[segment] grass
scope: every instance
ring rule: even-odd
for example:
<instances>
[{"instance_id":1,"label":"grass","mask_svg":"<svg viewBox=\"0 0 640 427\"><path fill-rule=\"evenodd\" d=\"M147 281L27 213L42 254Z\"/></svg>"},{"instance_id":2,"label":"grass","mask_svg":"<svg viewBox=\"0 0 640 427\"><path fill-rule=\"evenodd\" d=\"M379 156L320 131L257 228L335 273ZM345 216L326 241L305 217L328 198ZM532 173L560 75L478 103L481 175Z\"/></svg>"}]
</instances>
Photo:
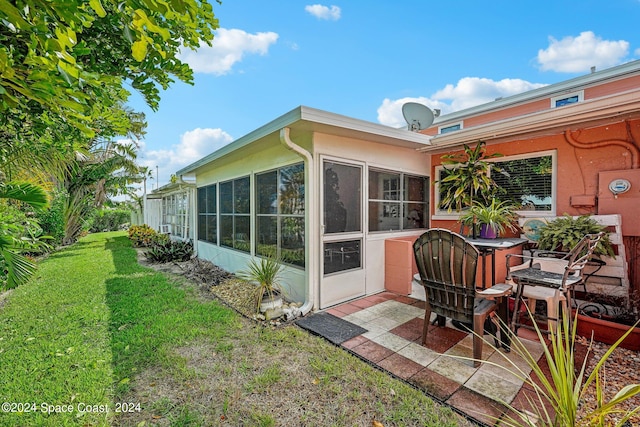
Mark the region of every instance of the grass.
<instances>
[{"instance_id":1,"label":"grass","mask_svg":"<svg viewBox=\"0 0 640 427\"><path fill-rule=\"evenodd\" d=\"M291 325L274 329L263 327L244 318L213 300L204 298L194 285L138 265L135 251L123 233L101 233L86 237L77 244L52 255L41 263L36 277L29 283L14 290L0 311L0 400L4 402L31 402L37 405L34 412L0 413L0 426L42 425L47 426L192 426L371 425L374 419L386 425L454 426L467 423L447 409L436 404L419 391L379 371L344 351ZM43 405L71 405L72 413L45 413ZM100 409L108 406L109 412L80 412L81 404ZM131 412L114 412L124 408Z\"/></svg>"}]
</instances>

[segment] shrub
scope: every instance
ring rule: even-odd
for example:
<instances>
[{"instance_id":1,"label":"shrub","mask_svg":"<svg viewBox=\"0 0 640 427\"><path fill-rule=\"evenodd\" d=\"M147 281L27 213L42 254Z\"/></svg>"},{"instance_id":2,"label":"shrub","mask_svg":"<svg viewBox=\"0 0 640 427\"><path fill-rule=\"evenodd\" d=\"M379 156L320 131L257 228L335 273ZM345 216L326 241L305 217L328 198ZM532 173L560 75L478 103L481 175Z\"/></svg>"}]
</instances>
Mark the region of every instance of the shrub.
<instances>
[{"instance_id":1,"label":"shrub","mask_svg":"<svg viewBox=\"0 0 640 427\"><path fill-rule=\"evenodd\" d=\"M193 245L191 241L175 241L169 240L163 243L157 243L152 246L150 250L145 253L145 255L150 261L159 263L176 262L181 262L188 261L191 257L193 253Z\"/></svg>"},{"instance_id":2,"label":"shrub","mask_svg":"<svg viewBox=\"0 0 640 427\"><path fill-rule=\"evenodd\" d=\"M67 197L68 197L66 193L61 191L55 191L50 205L48 209L36 212L36 216L41 227L44 235L51 236L53 245L57 245L61 244L65 234L64 207Z\"/></svg>"},{"instance_id":3,"label":"shrub","mask_svg":"<svg viewBox=\"0 0 640 427\"><path fill-rule=\"evenodd\" d=\"M121 229L130 222L131 216L131 211L124 209L103 209L95 212L95 213L89 222L89 231L92 232L113 231L117 231Z\"/></svg>"},{"instance_id":4,"label":"shrub","mask_svg":"<svg viewBox=\"0 0 640 427\"><path fill-rule=\"evenodd\" d=\"M167 242L169 239L167 235L161 234L149 226L145 224L141 225L136 225L129 227L128 234L133 246L136 247L149 247L155 244L159 244Z\"/></svg>"}]
</instances>

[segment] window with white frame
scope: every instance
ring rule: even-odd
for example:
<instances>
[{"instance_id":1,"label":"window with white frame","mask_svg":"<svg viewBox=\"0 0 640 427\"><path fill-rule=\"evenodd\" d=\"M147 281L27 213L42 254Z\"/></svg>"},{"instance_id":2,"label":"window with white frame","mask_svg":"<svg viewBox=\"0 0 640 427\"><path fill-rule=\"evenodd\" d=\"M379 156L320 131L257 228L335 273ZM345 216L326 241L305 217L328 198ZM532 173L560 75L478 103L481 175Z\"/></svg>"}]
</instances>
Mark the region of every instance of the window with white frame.
<instances>
[{"instance_id":1,"label":"window with white frame","mask_svg":"<svg viewBox=\"0 0 640 427\"><path fill-rule=\"evenodd\" d=\"M555 108L573 104L584 101L584 91L579 91L574 93L566 94L562 95L551 98L551 108Z\"/></svg>"},{"instance_id":2,"label":"window with white frame","mask_svg":"<svg viewBox=\"0 0 640 427\"><path fill-rule=\"evenodd\" d=\"M368 212L369 218L369 232L384 231L394 231L410 229L424 228L428 227L428 178L395 172L369 168L369 208Z\"/></svg>"},{"instance_id":3,"label":"window with white frame","mask_svg":"<svg viewBox=\"0 0 640 427\"><path fill-rule=\"evenodd\" d=\"M304 164L300 163L256 175L256 235L255 250L256 254L264 256L275 256L287 263L303 267L305 266L305 201Z\"/></svg>"},{"instance_id":4,"label":"window with white frame","mask_svg":"<svg viewBox=\"0 0 640 427\"><path fill-rule=\"evenodd\" d=\"M189 217L187 212L188 210L189 198L187 190L163 197L162 202L162 225L168 226L168 230L172 235L182 239L189 239Z\"/></svg>"},{"instance_id":5,"label":"window with white frame","mask_svg":"<svg viewBox=\"0 0 640 427\"><path fill-rule=\"evenodd\" d=\"M462 122L459 122L454 124L439 127L439 134L443 134L460 130L464 127Z\"/></svg>"},{"instance_id":6,"label":"window with white frame","mask_svg":"<svg viewBox=\"0 0 640 427\"><path fill-rule=\"evenodd\" d=\"M555 190L556 156L555 151L547 151L538 153L498 158L489 162L500 167L491 169L491 176L497 185L498 191L497 196L502 200L512 200L520 206L519 213L524 216L554 214L556 197ZM435 193L436 215L441 216L457 216L456 212L449 212L440 206L441 195L439 186L436 181ZM446 175L446 169L440 165L436 170L437 181L441 181Z\"/></svg>"}]
</instances>

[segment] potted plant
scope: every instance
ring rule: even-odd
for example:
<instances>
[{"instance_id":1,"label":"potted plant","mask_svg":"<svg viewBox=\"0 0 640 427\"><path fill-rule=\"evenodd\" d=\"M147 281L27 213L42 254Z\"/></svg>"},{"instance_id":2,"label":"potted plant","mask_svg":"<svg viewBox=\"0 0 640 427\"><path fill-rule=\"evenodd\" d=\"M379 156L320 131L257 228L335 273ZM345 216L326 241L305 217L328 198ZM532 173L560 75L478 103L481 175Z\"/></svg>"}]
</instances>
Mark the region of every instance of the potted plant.
<instances>
[{"instance_id":1,"label":"potted plant","mask_svg":"<svg viewBox=\"0 0 640 427\"><path fill-rule=\"evenodd\" d=\"M450 212L454 209L459 211L472 206L476 200L481 202L488 203L497 188L495 181L491 178L489 171L505 173L501 168L490 163L487 159L503 156L498 153L487 155L484 141L479 141L473 149L465 144L463 153L447 154L442 156L442 165L444 169L443 178L438 181L441 196L440 205Z\"/></svg>"},{"instance_id":2,"label":"potted plant","mask_svg":"<svg viewBox=\"0 0 640 427\"><path fill-rule=\"evenodd\" d=\"M595 234L605 230L605 227L599 224L588 215L582 215L575 218L565 213L564 215L555 219L550 221L539 229L538 248L542 250L564 252L568 252L587 234ZM596 247L594 254L615 257L612 245L607 234L605 234Z\"/></svg>"},{"instance_id":3,"label":"potted plant","mask_svg":"<svg viewBox=\"0 0 640 427\"><path fill-rule=\"evenodd\" d=\"M278 259L271 257L259 258L259 261L252 259L248 265L248 269L238 272L238 277L254 284L256 288L254 293L256 312L260 312L264 313L270 310L276 310L282 306L284 291L281 282L281 275L283 267L282 263Z\"/></svg>"},{"instance_id":4,"label":"potted plant","mask_svg":"<svg viewBox=\"0 0 640 427\"><path fill-rule=\"evenodd\" d=\"M477 201L469 208L465 210L460 219L461 223L470 227L475 227L480 224L480 238L495 238L499 235L505 232L507 228L515 232L517 229L515 226L518 216L516 212L516 207L511 201L501 201L496 198L492 198L491 203L487 204Z\"/></svg>"},{"instance_id":5,"label":"potted plant","mask_svg":"<svg viewBox=\"0 0 640 427\"><path fill-rule=\"evenodd\" d=\"M589 338L593 336L594 340L608 344L614 343L640 319L638 312L640 305L640 295L633 294L626 298L594 293L585 292L577 306L577 331L579 335ZM566 214L546 224L539 229L538 249L545 250L567 252L585 235L606 231L604 227L587 215L575 217ZM640 350L640 328L635 327L619 346L634 350ZM612 244L607 234L605 234L594 251L594 255L615 257Z\"/></svg>"}]
</instances>

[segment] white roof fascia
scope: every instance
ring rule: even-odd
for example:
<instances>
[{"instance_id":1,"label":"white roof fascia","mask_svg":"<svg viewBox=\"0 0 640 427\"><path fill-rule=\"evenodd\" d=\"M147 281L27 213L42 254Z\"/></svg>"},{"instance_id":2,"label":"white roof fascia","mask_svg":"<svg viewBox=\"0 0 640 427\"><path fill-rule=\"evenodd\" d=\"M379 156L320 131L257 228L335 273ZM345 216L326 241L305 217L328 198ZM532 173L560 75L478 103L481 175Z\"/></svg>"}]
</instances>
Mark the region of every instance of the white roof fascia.
<instances>
[{"instance_id":1,"label":"white roof fascia","mask_svg":"<svg viewBox=\"0 0 640 427\"><path fill-rule=\"evenodd\" d=\"M466 109L454 112L437 117L434 121L433 125L438 125L452 121L459 121L465 118L494 110L497 110L517 104L558 94L571 92L608 80L622 78L629 74L636 74L640 73L640 60L636 60L622 65L595 72L558 83L548 85L519 94L500 99Z\"/></svg>"},{"instance_id":2,"label":"white roof fascia","mask_svg":"<svg viewBox=\"0 0 640 427\"><path fill-rule=\"evenodd\" d=\"M411 132L404 128L400 129L374 123L304 106L300 106L236 140L216 151L175 172L179 176L184 175L193 171L202 166L271 134L279 131L285 127L291 127L297 123L310 123L313 128L316 124L324 132L337 134L343 131L359 134L364 138L368 135L391 140L401 141L406 144L412 144L417 148L430 144L431 136L415 132Z\"/></svg>"},{"instance_id":3,"label":"white roof fascia","mask_svg":"<svg viewBox=\"0 0 640 427\"><path fill-rule=\"evenodd\" d=\"M305 121L341 128L363 133L424 145L430 143L431 136L416 132L409 131L406 127L396 128L363 120L353 118L346 116L308 107L302 107L302 112L301 119Z\"/></svg>"},{"instance_id":4,"label":"white roof fascia","mask_svg":"<svg viewBox=\"0 0 640 427\"><path fill-rule=\"evenodd\" d=\"M452 147L473 141L494 139L504 137L508 137L548 129L552 127L570 127L581 123L611 118L631 113L640 114L640 88L629 91L570 105L489 123L462 130L434 136L430 147L422 148L418 150L424 152L439 150L445 147Z\"/></svg>"},{"instance_id":5,"label":"white roof fascia","mask_svg":"<svg viewBox=\"0 0 640 427\"><path fill-rule=\"evenodd\" d=\"M172 192L190 188L196 188L195 182L191 183L192 182L178 181L180 182L166 184L159 188L151 191L148 195L164 195Z\"/></svg>"}]
</instances>

